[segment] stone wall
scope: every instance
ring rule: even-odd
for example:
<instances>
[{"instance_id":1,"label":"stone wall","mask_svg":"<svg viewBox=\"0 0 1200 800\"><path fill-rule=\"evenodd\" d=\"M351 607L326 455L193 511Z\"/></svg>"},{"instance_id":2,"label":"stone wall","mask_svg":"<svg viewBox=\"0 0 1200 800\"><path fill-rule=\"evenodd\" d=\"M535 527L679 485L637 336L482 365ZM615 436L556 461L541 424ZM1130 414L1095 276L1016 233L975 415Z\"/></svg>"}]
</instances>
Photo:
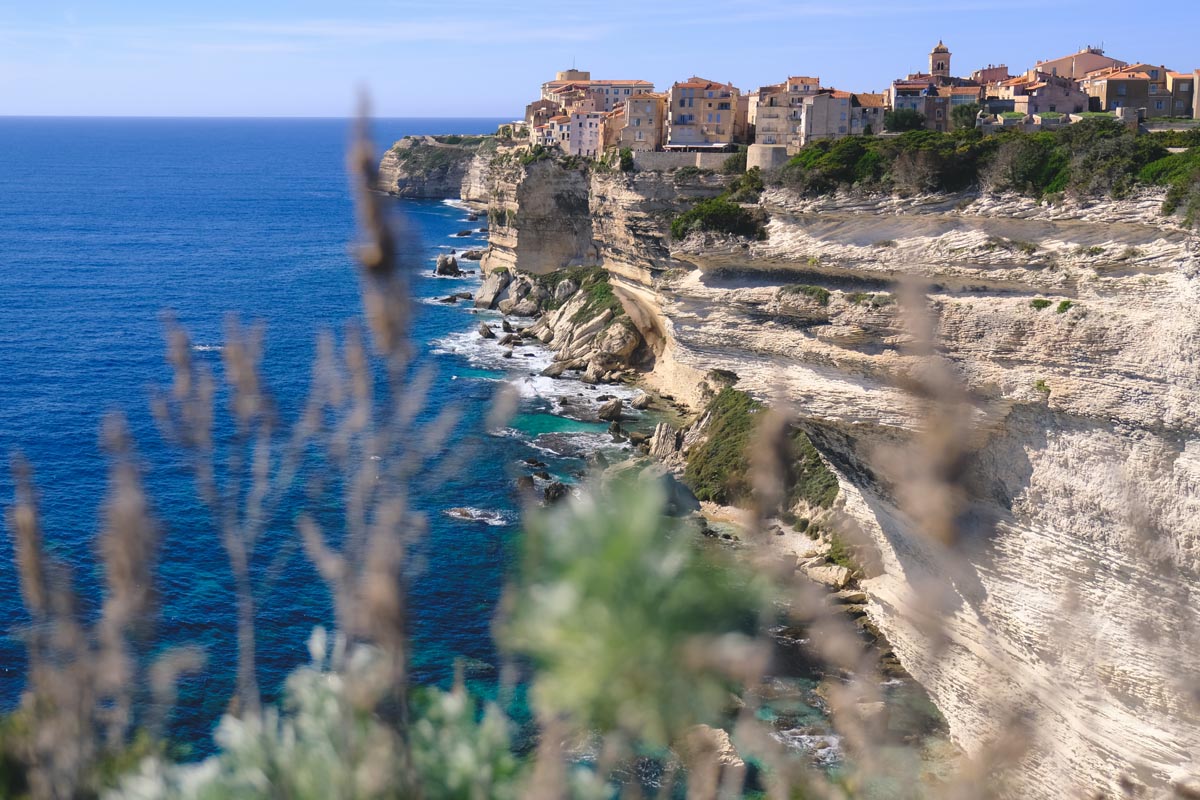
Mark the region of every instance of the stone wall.
<instances>
[{"instance_id":1,"label":"stone wall","mask_svg":"<svg viewBox=\"0 0 1200 800\"><path fill-rule=\"evenodd\" d=\"M634 151L633 155L635 170L642 171L667 171L689 166L711 170L719 170L732 153L676 152Z\"/></svg>"}]
</instances>

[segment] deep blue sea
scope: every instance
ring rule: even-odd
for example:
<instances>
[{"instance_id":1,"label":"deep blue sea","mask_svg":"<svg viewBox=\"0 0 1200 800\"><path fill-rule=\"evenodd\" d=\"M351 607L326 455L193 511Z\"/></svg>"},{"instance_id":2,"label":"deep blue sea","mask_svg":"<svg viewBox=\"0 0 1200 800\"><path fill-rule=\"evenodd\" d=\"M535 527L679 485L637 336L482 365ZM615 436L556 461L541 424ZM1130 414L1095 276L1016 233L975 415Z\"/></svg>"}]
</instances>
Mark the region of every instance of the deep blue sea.
<instances>
[{"instance_id":1,"label":"deep blue sea","mask_svg":"<svg viewBox=\"0 0 1200 800\"><path fill-rule=\"evenodd\" d=\"M176 736L204 751L208 730L229 702L234 680L234 606L228 567L215 528L200 506L179 454L163 442L148 408L152 387L169 383L162 319L168 311L190 332L195 356L219 372L224 323L228 313L266 325L265 377L284 420L294 420L306 395L316 335L361 315L356 276L348 251L355 225L343 160L350 126L345 120L114 119L9 119L0 122L0 453L21 453L32 463L40 494L46 542L57 558L71 566L85 614L96 613L103 578L95 555L107 469L98 434L106 412L122 411L135 437L155 512L166 528L162 550L160 646L193 642L205 647L211 668L185 682L172 727ZM459 659L482 692L495 685L497 657L489 631L520 527L513 483L525 458L541 458L556 477L571 481L582 467L581 453L612 445L600 423L586 421L592 387L535 377L546 354L505 360L475 333L480 318L466 306L438 304L434 298L474 289L478 278L440 279L429 274L437 253L485 244L486 235L453 236L487 223L468 221L465 210L441 201L400 201L393 212L421 241L404 253L413 288L416 350L437 375L426 403L434 410L458 403L462 418L451 443L473 446L468 468L417 487L413 503L429 520L411 596L415 678L424 683L446 683ZM314 625L331 623L331 598L297 545L293 522L299 508L283 508L256 549L259 677L266 699L276 698L287 672L307 660L306 640ZM6 521L0 551L0 704L11 709L24 685L23 612ZM491 133L501 119L384 119L373 122L373 137L381 150L405 134ZM491 436L482 427L490 400L503 379L517 384L522 401L509 429ZM585 395L575 420L554 413L562 393ZM444 512L456 506L488 512L491 523L451 518ZM0 504L10 505L13 485L7 468L0 470Z\"/></svg>"}]
</instances>

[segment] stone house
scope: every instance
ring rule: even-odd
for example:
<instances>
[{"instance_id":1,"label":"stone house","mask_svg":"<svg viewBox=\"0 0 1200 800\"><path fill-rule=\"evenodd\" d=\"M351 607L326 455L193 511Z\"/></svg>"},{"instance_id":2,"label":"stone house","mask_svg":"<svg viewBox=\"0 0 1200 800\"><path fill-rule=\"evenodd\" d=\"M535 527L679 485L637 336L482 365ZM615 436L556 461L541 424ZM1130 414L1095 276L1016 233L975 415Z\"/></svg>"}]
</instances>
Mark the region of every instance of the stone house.
<instances>
[{"instance_id":1,"label":"stone house","mask_svg":"<svg viewBox=\"0 0 1200 800\"><path fill-rule=\"evenodd\" d=\"M1034 69L1054 76L1080 80L1090 73L1102 70L1114 70L1129 66L1126 62L1105 55L1104 49L1088 46L1078 52L1064 57L1037 62Z\"/></svg>"},{"instance_id":2,"label":"stone house","mask_svg":"<svg viewBox=\"0 0 1200 800\"><path fill-rule=\"evenodd\" d=\"M629 99L624 105L624 125L619 134L619 146L636 151L649 151L660 150L664 143L667 95L662 93L645 93Z\"/></svg>"},{"instance_id":3,"label":"stone house","mask_svg":"<svg viewBox=\"0 0 1200 800\"><path fill-rule=\"evenodd\" d=\"M1013 101L1013 111L1030 115L1048 113L1076 114L1089 110L1089 97L1073 79L1053 75L1038 69L1032 69L1023 75L1001 83L995 87L995 97Z\"/></svg>"},{"instance_id":4,"label":"stone house","mask_svg":"<svg viewBox=\"0 0 1200 800\"><path fill-rule=\"evenodd\" d=\"M686 81L674 83L668 94L666 141L664 145L665 149L713 149L728 146L737 141L739 111L746 106L739 102L740 90L728 83L721 83L694 76Z\"/></svg>"},{"instance_id":5,"label":"stone house","mask_svg":"<svg viewBox=\"0 0 1200 800\"><path fill-rule=\"evenodd\" d=\"M789 155L812 141L881 132L883 127L884 95L858 94L830 89L824 89L819 92L803 98L799 111L799 123L794 134L787 141Z\"/></svg>"},{"instance_id":6,"label":"stone house","mask_svg":"<svg viewBox=\"0 0 1200 800\"><path fill-rule=\"evenodd\" d=\"M1170 116L1172 100L1167 77L1170 71L1166 67L1142 64L1128 66L1089 73L1080 82L1080 88L1092 98L1091 108L1098 111L1112 111L1122 108L1145 109L1147 117Z\"/></svg>"},{"instance_id":7,"label":"stone house","mask_svg":"<svg viewBox=\"0 0 1200 800\"><path fill-rule=\"evenodd\" d=\"M1190 117L1195 118L1199 116L1196 111L1196 92L1197 77L1200 77L1200 69L1192 72L1167 72L1167 90L1171 97L1169 117Z\"/></svg>"},{"instance_id":8,"label":"stone house","mask_svg":"<svg viewBox=\"0 0 1200 800\"><path fill-rule=\"evenodd\" d=\"M567 135L563 148L568 154L592 158L597 157L602 151L602 127L606 112L596 111L576 111L569 116Z\"/></svg>"},{"instance_id":9,"label":"stone house","mask_svg":"<svg viewBox=\"0 0 1200 800\"><path fill-rule=\"evenodd\" d=\"M609 112L631 97L643 93L653 92L654 88L652 83L642 80L593 80L589 71L571 69L557 72L555 80L542 83L541 99L554 100L561 96L564 90L586 92L597 96L598 110Z\"/></svg>"}]
</instances>

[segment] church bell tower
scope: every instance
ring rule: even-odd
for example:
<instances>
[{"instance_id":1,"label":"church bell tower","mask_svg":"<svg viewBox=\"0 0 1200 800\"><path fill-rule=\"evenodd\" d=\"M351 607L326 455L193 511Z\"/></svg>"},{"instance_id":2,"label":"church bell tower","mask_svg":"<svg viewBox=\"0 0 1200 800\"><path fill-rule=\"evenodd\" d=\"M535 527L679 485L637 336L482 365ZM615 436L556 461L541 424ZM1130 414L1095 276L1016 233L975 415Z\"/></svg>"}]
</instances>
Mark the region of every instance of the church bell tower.
<instances>
[{"instance_id":1,"label":"church bell tower","mask_svg":"<svg viewBox=\"0 0 1200 800\"><path fill-rule=\"evenodd\" d=\"M938 43L930 53L929 62L930 65L929 72L931 76L939 78L949 78L951 74L950 69L951 52L940 39Z\"/></svg>"}]
</instances>

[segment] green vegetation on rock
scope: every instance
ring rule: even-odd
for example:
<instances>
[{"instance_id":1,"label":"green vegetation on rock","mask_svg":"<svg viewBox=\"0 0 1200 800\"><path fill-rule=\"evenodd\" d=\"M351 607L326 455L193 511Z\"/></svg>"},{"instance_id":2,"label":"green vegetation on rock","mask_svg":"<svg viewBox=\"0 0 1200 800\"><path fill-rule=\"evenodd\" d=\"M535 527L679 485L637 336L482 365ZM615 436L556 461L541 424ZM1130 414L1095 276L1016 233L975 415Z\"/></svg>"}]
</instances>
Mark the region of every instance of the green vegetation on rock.
<instances>
[{"instance_id":1,"label":"green vegetation on rock","mask_svg":"<svg viewBox=\"0 0 1200 800\"><path fill-rule=\"evenodd\" d=\"M1032 308L1038 311L1043 310L1052 305L1052 301L1044 298L1037 298L1030 301L1030 304Z\"/></svg>"},{"instance_id":2,"label":"green vegetation on rock","mask_svg":"<svg viewBox=\"0 0 1200 800\"><path fill-rule=\"evenodd\" d=\"M831 297L831 293L828 289L818 286L803 284L794 284L785 286L780 289L780 294L798 294L803 295L823 306L827 306Z\"/></svg>"},{"instance_id":3,"label":"green vegetation on rock","mask_svg":"<svg viewBox=\"0 0 1200 800\"><path fill-rule=\"evenodd\" d=\"M811 507L826 509L830 508L837 496L839 489L836 477L826 465L808 436L802 431L797 430L792 434L791 441L793 451L792 474L788 476L790 485L788 495L789 507L802 500Z\"/></svg>"},{"instance_id":4,"label":"green vegetation on rock","mask_svg":"<svg viewBox=\"0 0 1200 800\"><path fill-rule=\"evenodd\" d=\"M697 231L714 232L760 239L764 234L763 226L755 214L723 196L699 201L691 208L674 219L671 225L671 234L677 241L685 238L691 233Z\"/></svg>"},{"instance_id":5,"label":"green vegetation on rock","mask_svg":"<svg viewBox=\"0 0 1200 800\"><path fill-rule=\"evenodd\" d=\"M757 418L764 406L744 392L726 386L713 398L705 412L712 415L708 426L706 441L689 453L684 480L700 500L728 504L737 504L749 499L751 488L749 480L747 450L752 439Z\"/></svg>"}]
</instances>

